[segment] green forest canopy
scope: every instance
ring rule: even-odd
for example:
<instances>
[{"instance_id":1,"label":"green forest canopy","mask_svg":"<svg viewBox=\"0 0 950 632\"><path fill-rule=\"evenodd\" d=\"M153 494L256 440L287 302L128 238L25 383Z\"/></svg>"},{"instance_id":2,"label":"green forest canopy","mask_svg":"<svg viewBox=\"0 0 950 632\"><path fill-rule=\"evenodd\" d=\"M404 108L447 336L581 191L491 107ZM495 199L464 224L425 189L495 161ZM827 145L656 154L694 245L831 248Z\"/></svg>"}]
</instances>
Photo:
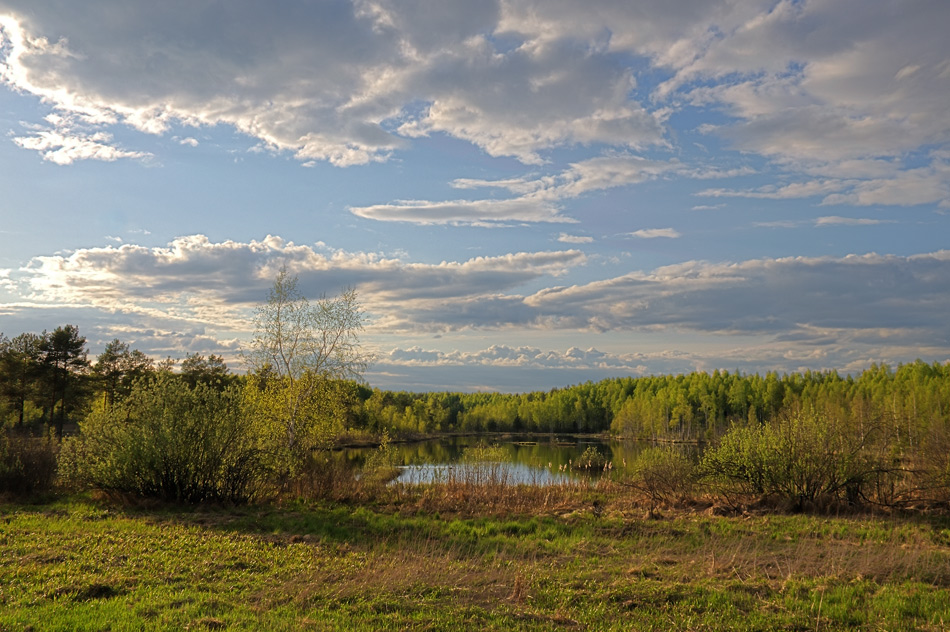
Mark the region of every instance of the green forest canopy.
<instances>
[{"instance_id":1,"label":"green forest canopy","mask_svg":"<svg viewBox=\"0 0 950 632\"><path fill-rule=\"evenodd\" d=\"M927 363L920 360L895 367L874 364L860 374L843 376L834 371L806 371L802 373L751 375L728 371L698 372L674 376L620 377L541 392L515 394L495 393L418 393L385 391L352 382L347 425L350 429L393 434L462 431L509 431L555 433L611 433L621 437L648 439L705 440L721 436L733 423L766 420L807 409L836 418L881 422L910 444L923 440L932 429L950 426L950 363ZM126 393L134 380L174 368L172 361L155 362L116 339L92 362L88 361L85 340L74 327L66 325L50 333L20 335L11 339L0 335L0 406L7 425L47 423L56 428L66 419L80 420L96 398L111 400ZM192 386L200 381L221 388L246 378L230 372L220 357L194 354L186 358L177 374Z\"/></svg>"}]
</instances>

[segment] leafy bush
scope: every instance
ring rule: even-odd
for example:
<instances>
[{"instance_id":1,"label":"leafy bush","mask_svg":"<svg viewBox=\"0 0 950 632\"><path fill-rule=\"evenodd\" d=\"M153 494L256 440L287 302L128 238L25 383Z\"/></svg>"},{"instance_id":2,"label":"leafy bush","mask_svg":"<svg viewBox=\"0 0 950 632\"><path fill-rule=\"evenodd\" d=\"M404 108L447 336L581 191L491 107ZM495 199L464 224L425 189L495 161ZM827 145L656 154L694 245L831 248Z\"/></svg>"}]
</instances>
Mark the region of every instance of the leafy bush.
<instances>
[{"instance_id":1,"label":"leafy bush","mask_svg":"<svg viewBox=\"0 0 950 632\"><path fill-rule=\"evenodd\" d=\"M154 380L139 382L126 399L111 407L101 406L88 415L80 425L80 436L64 443L61 465L65 479L102 489L183 502L197 502L209 500L245 501L254 494L260 481L259 459L243 411L241 390L229 389L222 392L200 383L193 388L172 376L160 376Z\"/></svg>"},{"instance_id":2,"label":"leafy bush","mask_svg":"<svg viewBox=\"0 0 950 632\"><path fill-rule=\"evenodd\" d=\"M650 500L652 513L657 505L684 500L691 494L695 480L695 468L692 462L680 451L670 446L665 447L650 447L639 454L633 464L631 485L646 494Z\"/></svg>"},{"instance_id":3,"label":"leafy bush","mask_svg":"<svg viewBox=\"0 0 950 632\"><path fill-rule=\"evenodd\" d=\"M52 487L56 474L57 452L57 441L53 438L40 438L9 433L0 430L0 493L8 493L16 495L27 495L47 491Z\"/></svg>"},{"instance_id":4,"label":"leafy bush","mask_svg":"<svg viewBox=\"0 0 950 632\"><path fill-rule=\"evenodd\" d=\"M384 484L398 477L399 473L396 462L396 452L391 443L388 434L384 433L380 446L368 456L362 467L360 479L369 484Z\"/></svg>"},{"instance_id":5,"label":"leafy bush","mask_svg":"<svg viewBox=\"0 0 950 632\"><path fill-rule=\"evenodd\" d=\"M793 501L798 509L821 498L828 498L856 503L865 498L868 487L888 471L871 447L870 440L873 426L860 427L847 425L819 414L799 413L768 424L732 427L717 447L707 450L702 461L702 469L711 477L730 484L742 492L775 495Z\"/></svg>"},{"instance_id":6,"label":"leafy bush","mask_svg":"<svg viewBox=\"0 0 950 632\"><path fill-rule=\"evenodd\" d=\"M575 468L594 471L602 469L607 465L608 460L595 446L589 446L577 460L574 464Z\"/></svg>"}]
</instances>

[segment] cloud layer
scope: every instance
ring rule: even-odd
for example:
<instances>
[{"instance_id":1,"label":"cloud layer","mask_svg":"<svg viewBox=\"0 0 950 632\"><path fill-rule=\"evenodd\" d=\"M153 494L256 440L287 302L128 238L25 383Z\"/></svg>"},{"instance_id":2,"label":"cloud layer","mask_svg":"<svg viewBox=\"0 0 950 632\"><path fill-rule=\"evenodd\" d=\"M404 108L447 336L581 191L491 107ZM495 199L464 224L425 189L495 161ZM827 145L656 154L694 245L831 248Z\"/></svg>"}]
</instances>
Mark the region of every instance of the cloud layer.
<instances>
[{"instance_id":1,"label":"cloud layer","mask_svg":"<svg viewBox=\"0 0 950 632\"><path fill-rule=\"evenodd\" d=\"M473 144L490 156L509 156L528 164L544 164L549 149L577 145L601 145L634 152L673 144L668 117L688 107L715 108L729 117L700 127L742 151L762 155L799 174L803 168L902 158L924 147L947 146L950 130L945 104L950 84L950 58L944 32L950 8L941 0L885 1L869 6L859 0L637 2L500 0L476 3L454 0L438 3L347 0L267 6L248 0L159 3L150 7L130 7L120 0L64 4L50 0L4 0L0 2L1 78L13 88L42 97L57 113L40 128L30 129L16 141L56 162L143 156L143 151L117 148L103 127L120 123L147 133L163 133L175 125L230 125L266 146L342 166L386 160L417 137L441 133ZM945 163L937 161L895 182L839 185L842 202L865 204L885 198L909 179L926 188L916 199L947 202ZM659 80L642 85L637 76L646 70Z\"/></svg>"},{"instance_id":2,"label":"cloud layer","mask_svg":"<svg viewBox=\"0 0 950 632\"><path fill-rule=\"evenodd\" d=\"M412 263L371 253L354 253L294 244L275 237L248 243L214 242L195 234L158 249L131 245L80 250L67 255L39 257L23 270L5 272L8 284L30 287L30 301L6 307L12 316L38 310L66 310L99 326L113 318L112 331L129 331L138 340L162 339L155 347L165 353L173 342L171 331L190 332L179 341L187 349L217 337L231 353L249 333L252 307L263 301L278 267L287 264L307 295L333 294L342 287L356 287L369 316L367 334L378 341L397 331L404 337L426 338L450 332L492 332L493 338L520 331L564 341L583 332L602 331L609 346L626 339L648 344L651 337L690 337L691 353L674 347L650 353L569 349L565 351L499 344L482 351L465 352L421 347L397 348L380 355L382 365L420 368L458 365L576 369L641 373L669 366L747 366L754 357L761 367L794 370L808 359L842 367L859 358L904 358L903 354L926 351L950 357L946 314L950 308L950 251L904 257L872 254L843 257L760 259L729 263L689 262L568 287L553 285L559 276L587 261L578 250L510 254L435 264ZM539 291L519 291L539 281L547 286Z\"/></svg>"}]
</instances>

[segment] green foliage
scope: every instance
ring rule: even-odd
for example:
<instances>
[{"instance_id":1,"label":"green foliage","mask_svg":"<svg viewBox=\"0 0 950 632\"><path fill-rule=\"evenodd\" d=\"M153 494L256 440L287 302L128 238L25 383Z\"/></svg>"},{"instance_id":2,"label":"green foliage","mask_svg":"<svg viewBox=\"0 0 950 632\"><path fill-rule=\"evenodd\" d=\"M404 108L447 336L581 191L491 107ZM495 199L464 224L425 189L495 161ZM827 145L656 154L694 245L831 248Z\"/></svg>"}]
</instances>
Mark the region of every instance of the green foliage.
<instances>
[{"instance_id":1,"label":"green foliage","mask_svg":"<svg viewBox=\"0 0 950 632\"><path fill-rule=\"evenodd\" d=\"M80 423L80 436L64 441L61 464L65 480L107 490L184 502L197 502L209 500L245 501L253 496L260 481L258 453L245 415L241 390L231 389L222 392L201 384L192 389L171 375L160 375L155 380L138 382L128 397L111 407L99 406Z\"/></svg>"},{"instance_id":2,"label":"green foliage","mask_svg":"<svg viewBox=\"0 0 950 632\"><path fill-rule=\"evenodd\" d=\"M189 386L193 387L200 383L207 385L218 390L223 390L234 381L223 358L214 354L210 354L206 357L200 354L187 354L181 365L180 376Z\"/></svg>"},{"instance_id":3,"label":"green foliage","mask_svg":"<svg viewBox=\"0 0 950 632\"><path fill-rule=\"evenodd\" d=\"M27 414L28 408L38 400L41 392L40 382L42 375L41 353L40 348L41 337L34 334L24 333L10 339L0 335L0 397L8 410L13 413L15 426L20 430L29 421Z\"/></svg>"},{"instance_id":4,"label":"green foliage","mask_svg":"<svg viewBox=\"0 0 950 632\"><path fill-rule=\"evenodd\" d=\"M683 500L689 497L694 487L696 477L695 466L681 451L671 446L651 446L640 453L632 465L630 484L647 495L651 504L651 511L663 503L670 503Z\"/></svg>"},{"instance_id":5,"label":"green foliage","mask_svg":"<svg viewBox=\"0 0 950 632\"><path fill-rule=\"evenodd\" d=\"M854 503L866 498L870 486L888 471L887 464L872 446L873 426L850 425L817 413L800 413L792 416L782 417L772 423L733 427L714 448L709 449L704 455L702 467L711 477L724 479L746 492L772 494L794 501L798 507L824 497Z\"/></svg>"},{"instance_id":6,"label":"green foliage","mask_svg":"<svg viewBox=\"0 0 950 632\"><path fill-rule=\"evenodd\" d=\"M267 301L257 309L255 338L245 353L245 359L251 371L245 390L246 407L266 466L283 489L287 490L304 479L317 480L327 460L320 452L330 447L333 438L345 429L351 399L354 393L351 380L361 376L367 361L359 343L359 333L362 327L362 314L355 291L349 290L334 299L323 298L313 305L297 290L297 277L291 277L286 267L281 267Z\"/></svg>"},{"instance_id":7,"label":"green foliage","mask_svg":"<svg viewBox=\"0 0 950 632\"><path fill-rule=\"evenodd\" d=\"M505 463L510 462L511 458L507 450L503 447L497 444L489 444L484 441L479 441L476 445L464 447L459 461L468 464L495 463Z\"/></svg>"},{"instance_id":8,"label":"green foliage","mask_svg":"<svg viewBox=\"0 0 950 632\"><path fill-rule=\"evenodd\" d=\"M318 453L329 449L335 436L343 431L350 390L347 383L328 380L314 374L307 373L292 381L287 377L263 379L256 375L249 376L244 391L244 403L247 416L261 453L262 463L281 485L286 485L324 459Z\"/></svg>"},{"instance_id":9,"label":"green foliage","mask_svg":"<svg viewBox=\"0 0 950 632\"><path fill-rule=\"evenodd\" d=\"M379 484L391 481L398 475L396 452L391 443L388 434L384 434L378 447L368 456L361 469L361 480L371 484Z\"/></svg>"},{"instance_id":10,"label":"green foliage","mask_svg":"<svg viewBox=\"0 0 950 632\"><path fill-rule=\"evenodd\" d=\"M115 339L108 343L98 358L92 369L107 406L112 406L117 398L124 397L130 394L133 383L151 373L153 366L153 361L140 351L131 349L127 343Z\"/></svg>"},{"instance_id":11,"label":"green foliage","mask_svg":"<svg viewBox=\"0 0 950 632\"><path fill-rule=\"evenodd\" d=\"M25 496L51 490L56 476L58 443L54 437L41 438L6 432L0 429L0 492L21 496Z\"/></svg>"},{"instance_id":12,"label":"green foliage","mask_svg":"<svg viewBox=\"0 0 950 632\"><path fill-rule=\"evenodd\" d=\"M71 325L56 328L52 333L43 332L39 345L42 364L42 376L47 397L49 419L50 423L55 425L57 436L62 436L65 421L69 415L80 408L87 394L87 386L86 373L89 366L86 347L86 338L79 335L78 327Z\"/></svg>"},{"instance_id":13,"label":"green foliage","mask_svg":"<svg viewBox=\"0 0 950 632\"><path fill-rule=\"evenodd\" d=\"M607 465L609 460L600 450L593 446L588 446L574 464L574 468L594 471L601 470Z\"/></svg>"}]
</instances>

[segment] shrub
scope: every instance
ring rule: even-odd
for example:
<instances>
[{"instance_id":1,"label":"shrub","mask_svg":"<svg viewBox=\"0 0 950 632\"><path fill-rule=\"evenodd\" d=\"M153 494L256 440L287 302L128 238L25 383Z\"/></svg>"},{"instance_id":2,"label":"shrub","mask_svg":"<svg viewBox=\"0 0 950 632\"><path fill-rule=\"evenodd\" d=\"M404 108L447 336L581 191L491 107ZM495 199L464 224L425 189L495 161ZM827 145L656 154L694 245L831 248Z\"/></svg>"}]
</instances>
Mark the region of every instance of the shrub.
<instances>
[{"instance_id":1,"label":"shrub","mask_svg":"<svg viewBox=\"0 0 950 632\"><path fill-rule=\"evenodd\" d=\"M54 437L41 438L10 433L0 430L0 493L8 493L20 496L26 496L36 493L48 491L52 487L56 474L57 452L57 442Z\"/></svg>"},{"instance_id":2,"label":"shrub","mask_svg":"<svg viewBox=\"0 0 950 632\"><path fill-rule=\"evenodd\" d=\"M600 452L595 446L589 446L581 455L574 464L575 468L593 471L604 469L608 462L607 457Z\"/></svg>"},{"instance_id":3,"label":"shrub","mask_svg":"<svg viewBox=\"0 0 950 632\"><path fill-rule=\"evenodd\" d=\"M855 503L865 499L868 488L888 471L872 450L869 439L874 428L849 425L814 413L799 413L768 424L732 427L717 447L706 451L701 466L707 475L721 482L726 482L746 493L773 494L791 501L800 509L820 498L828 498Z\"/></svg>"},{"instance_id":4,"label":"shrub","mask_svg":"<svg viewBox=\"0 0 950 632\"><path fill-rule=\"evenodd\" d=\"M639 454L633 463L631 485L646 494L650 501L652 514L658 505L684 500L690 496L695 480L695 468L692 462L680 451L670 446L665 447L650 447Z\"/></svg>"},{"instance_id":5,"label":"shrub","mask_svg":"<svg viewBox=\"0 0 950 632\"><path fill-rule=\"evenodd\" d=\"M153 380L139 382L128 397L111 408L101 406L88 415L80 425L80 436L64 443L61 465L66 479L101 489L182 502L197 502L209 500L246 501L254 494L260 481L259 462L243 411L241 390L231 389L221 392L200 383L193 388L171 376L160 376Z\"/></svg>"},{"instance_id":6,"label":"shrub","mask_svg":"<svg viewBox=\"0 0 950 632\"><path fill-rule=\"evenodd\" d=\"M391 443L388 434L384 433L380 446L368 456L362 467L360 479L371 485L378 485L387 483L398 477L399 471L396 462L396 452Z\"/></svg>"}]
</instances>

